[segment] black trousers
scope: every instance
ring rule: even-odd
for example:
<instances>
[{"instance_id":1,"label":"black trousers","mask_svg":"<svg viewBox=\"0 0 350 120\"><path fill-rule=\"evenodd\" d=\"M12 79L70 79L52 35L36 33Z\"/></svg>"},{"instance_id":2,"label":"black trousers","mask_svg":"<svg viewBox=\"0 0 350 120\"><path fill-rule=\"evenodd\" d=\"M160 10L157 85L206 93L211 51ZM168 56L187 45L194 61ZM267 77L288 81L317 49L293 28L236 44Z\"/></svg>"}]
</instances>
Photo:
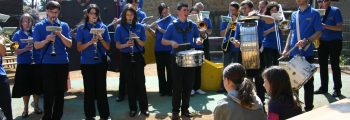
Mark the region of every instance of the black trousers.
<instances>
[{"instance_id":1,"label":"black trousers","mask_svg":"<svg viewBox=\"0 0 350 120\"><path fill-rule=\"evenodd\" d=\"M264 103L265 99L265 92L266 92L264 87L263 86L264 81L263 80L261 76L261 74L263 70L264 69L248 69L246 70L247 74L247 77L251 80L255 79L254 80L254 82L257 94L263 104L266 104Z\"/></svg>"},{"instance_id":2,"label":"black trousers","mask_svg":"<svg viewBox=\"0 0 350 120\"><path fill-rule=\"evenodd\" d=\"M318 52L320 69L321 85L320 89L326 91L328 91L328 83L329 79L328 72L328 58L330 58L331 67L332 71L334 86L334 88L333 88L336 92L340 92L340 91L342 87L341 77L341 73L339 65L339 58L341 53L342 47L342 40L337 40L339 41L328 41L330 42L324 41L320 41L320 47L318 48Z\"/></svg>"},{"instance_id":3,"label":"black trousers","mask_svg":"<svg viewBox=\"0 0 350 120\"><path fill-rule=\"evenodd\" d=\"M314 90L314 77L311 77L309 81L305 84L304 85L304 96L305 108L303 108L307 111L309 111L313 109L314 105L313 106ZM308 62L310 63L314 63L314 57L312 56L308 56L310 57L305 57Z\"/></svg>"},{"instance_id":4,"label":"black trousers","mask_svg":"<svg viewBox=\"0 0 350 120\"><path fill-rule=\"evenodd\" d=\"M126 91L125 93L126 90L126 81L124 75L126 74L122 73L125 71L120 71L119 82L119 90L118 97L122 98L126 97L125 96ZM124 56L121 56L121 60L122 58Z\"/></svg>"},{"instance_id":5,"label":"black trousers","mask_svg":"<svg viewBox=\"0 0 350 120\"><path fill-rule=\"evenodd\" d=\"M209 38L205 39L203 44L204 48L203 50L204 50L205 59L210 60L211 60L210 55L210 49L209 45L210 47L209 43L209 39L207 39Z\"/></svg>"},{"instance_id":6,"label":"black trousers","mask_svg":"<svg viewBox=\"0 0 350 120\"><path fill-rule=\"evenodd\" d=\"M181 111L184 112L188 112L190 97L191 91L193 87L195 69L195 67L180 67L176 64L175 60L175 56L173 56L172 59L173 79L173 87L172 106L172 111L173 113L177 113L181 112L179 111L181 105Z\"/></svg>"},{"instance_id":7,"label":"black trousers","mask_svg":"<svg viewBox=\"0 0 350 120\"><path fill-rule=\"evenodd\" d=\"M172 81L173 83L172 76L172 69L170 68L171 66L171 54L167 51L161 52L155 52L156 62L157 67L157 71L159 83L159 93L162 94L171 94L172 92Z\"/></svg>"},{"instance_id":8,"label":"black trousers","mask_svg":"<svg viewBox=\"0 0 350 120\"><path fill-rule=\"evenodd\" d=\"M68 68L68 64L42 64L42 72L41 70L43 82L44 103L44 114L42 118L44 120L60 120L63 114L64 100L64 94L67 90L67 78L69 69Z\"/></svg>"},{"instance_id":9,"label":"black trousers","mask_svg":"<svg viewBox=\"0 0 350 120\"><path fill-rule=\"evenodd\" d=\"M195 67L195 77L193 85L193 90L195 90L195 91L199 89L200 89L201 85L201 66L197 66L199 67ZM205 47L204 49L198 48L195 49L198 50L204 50L205 51ZM207 39L206 41L208 41ZM205 52L203 53L205 54ZM206 55L205 56L206 58Z\"/></svg>"},{"instance_id":10,"label":"black trousers","mask_svg":"<svg viewBox=\"0 0 350 120\"><path fill-rule=\"evenodd\" d=\"M263 70L265 65L264 64L263 54L261 53L259 54L260 60L260 68L258 69L247 69L246 71L247 73L247 77L251 80L255 79L254 80L255 86L258 97L260 98L262 103L265 104L264 102L265 100L265 95L266 91L264 87L263 86L264 81L263 80L261 74Z\"/></svg>"},{"instance_id":11,"label":"black trousers","mask_svg":"<svg viewBox=\"0 0 350 120\"><path fill-rule=\"evenodd\" d=\"M12 115L11 98L10 88L9 84L9 80L6 75L0 75L0 107L2 110L7 120L11 120L13 119ZM0 119L2 120L3 118L2 119L0 115Z\"/></svg>"},{"instance_id":12,"label":"black trousers","mask_svg":"<svg viewBox=\"0 0 350 120\"><path fill-rule=\"evenodd\" d=\"M107 119L110 115L107 97L106 84L107 65L104 61L100 63L96 64L82 64L81 67L81 72L83 76L84 84L84 110L86 118L96 117L95 103L95 99L97 102L97 107L100 114L100 118Z\"/></svg>"},{"instance_id":13,"label":"black trousers","mask_svg":"<svg viewBox=\"0 0 350 120\"><path fill-rule=\"evenodd\" d=\"M122 53L121 62L121 70L125 80L128 87L127 87L129 107L130 111L137 111L137 100L139 104L139 109L142 111L148 110L148 103L146 91L144 70L145 62L142 54L140 53L134 53L133 59L137 62L131 62L132 56L128 53Z\"/></svg>"},{"instance_id":14,"label":"black trousers","mask_svg":"<svg viewBox=\"0 0 350 120\"><path fill-rule=\"evenodd\" d=\"M274 65L279 65L279 61L277 60L280 56L280 55L277 49L265 48L264 49L262 53L262 57L264 58L262 58L264 63L263 66L264 64L263 68L267 68Z\"/></svg>"}]
</instances>

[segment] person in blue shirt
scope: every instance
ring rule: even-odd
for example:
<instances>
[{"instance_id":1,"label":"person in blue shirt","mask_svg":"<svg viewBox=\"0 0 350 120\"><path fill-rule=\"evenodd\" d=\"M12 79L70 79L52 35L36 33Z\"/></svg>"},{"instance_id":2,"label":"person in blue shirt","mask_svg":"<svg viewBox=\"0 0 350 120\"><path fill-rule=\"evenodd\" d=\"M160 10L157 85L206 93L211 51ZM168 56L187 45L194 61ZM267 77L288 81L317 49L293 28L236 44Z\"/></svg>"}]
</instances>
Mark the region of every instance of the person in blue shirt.
<instances>
[{"instance_id":1,"label":"person in blue shirt","mask_svg":"<svg viewBox=\"0 0 350 120\"><path fill-rule=\"evenodd\" d=\"M83 25L79 26L76 39L77 41L77 48L81 55L81 60L80 58L81 66L81 71L83 76L84 84L84 110L86 119L92 119L96 116L95 109L95 100L96 100L101 119L107 119L110 115L107 97L106 85L107 63L107 58L106 53L110 48L109 44L110 42L110 38L109 34L108 29L105 24L102 23L100 16L100 11L99 7L95 4L90 4L87 9L85 20ZM93 28L101 28L105 30L104 33L96 35L91 34L90 31Z\"/></svg>"},{"instance_id":2,"label":"person in blue shirt","mask_svg":"<svg viewBox=\"0 0 350 120\"><path fill-rule=\"evenodd\" d=\"M70 29L66 22L61 21L57 18L60 12L61 6L57 1L51 1L47 3L45 8L46 10L47 17L40 22L35 25L33 34L34 44L35 49L40 49L41 53L41 60L40 60L42 64L41 69L41 73L43 81L44 105L44 114L42 118L43 120L52 119L61 119L63 113L64 101L64 94L67 90L67 79L69 70L68 65L68 54L66 48L70 48L72 44L71 37L69 33ZM61 28L61 30L57 29L53 31L47 31L46 28L48 26L55 26Z\"/></svg>"},{"instance_id":3,"label":"person in blue shirt","mask_svg":"<svg viewBox=\"0 0 350 120\"><path fill-rule=\"evenodd\" d=\"M223 37L223 41L221 46L224 54L223 55L223 61L224 67L225 67L231 63L241 63L241 54L239 46L237 43L237 42L232 41L234 40L235 30L232 26L235 27L237 26L233 24L234 23L236 23L238 18L239 10L240 6L237 2L233 1L232 1L229 6L229 12L228 17L231 17L233 22L233 23L229 23L225 21L221 21L220 28L220 36ZM218 91L217 89L217 93L222 93L227 91L224 89L223 82L221 82L221 87Z\"/></svg>"},{"instance_id":4,"label":"person in blue shirt","mask_svg":"<svg viewBox=\"0 0 350 120\"><path fill-rule=\"evenodd\" d=\"M22 113L22 117L24 118L28 117L28 105L30 97L30 95L33 95L34 103L34 111L37 115L43 113L39 107L39 96L42 92L41 79L37 79L36 75L35 72L38 72L36 68L38 68L32 63L38 62L40 62L34 59L34 54L39 53L39 51L33 49L33 44L31 43L25 42L20 40L27 39L32 39L32 30L34 19L28 14L23 14L20 19L20 29L14 34L12 39L13 41L18 43L19 47L15 50L15 54L17 55L17 65L15 77L15 83L13 88L12 97L14 98L18 98L23 97L24 106L24 110ZM37 59L39 55L35 55Z\"/></svg>"},{"instance_id":5,"label":"person in blue shirt","mask_svg":"<svg viewBox=\"0 0 350 120\"><path fill-rule=\"evenodd\" d=\"M118 25L115 34L114 39L116 43L116 47L120 50L121 54L121 61L120 72L121 76L125 76L124 79L126 82L128 95L129 109L130 109L129 116L134 117L138 112L137 101L139 104L139 109L144 116L149 116L147 94L146 95L145 78L144 71L145 61L143 55L144 48L143 48L146 39L145 30L144 26L137 22L137 15L136 11L131 4L127 4L122 14L121 24Z\"/></svg>"},{"instance_id":6,"label":"person in blue shirt","mask_svg":"<svg viewBox=\"0 0 350 120\"><path fill-rule=\"evenodd\" d=\"M137 12L137 22L142 24L144 23L142 23L143 19L147 17L145 13L140 9L137 8L139 7L137 7L139 3L138 0L126 0L127 4L133 5L132 6ZM123 75L122 73L119 78L120 79L119 90L118 97L116 99L117 102L120 102L124 100L126 84L125 79L126 79ZM119 17L119 19L120 20L116 19L118 22L119 20L118 24L121 20Z\"/></svg>"},{"instance_id":7,"label":"person in blue shirt","mask_svg":"<svg viewBox=\"0 0 350 120\"><path fill-rule=\"evenodd\" d=\"M204 40L203 45L203 49L205 57L205 59L210 60L212 59L210 59L209 46L210 46L209 43L209 35L211 35L213 27L210 18L203 18L203 21L207 26L206 30L200 30L200 34L201 36ZM200 11L204 11L205 7L203 3L201 2L197 2L193 7L191 10L191 11L195 11L194 15L195 14L199 14ZM205 92L203 91L196 91L201 94L205 94ZM195 87L194 89L196 90L200 88ZM195 86L199 86L197 85L195 85ZM200 27L199 29L201 29ZM194 83L196 84L196 82ZM200 86L200 83L199 85Z\"/></svg>"},{"instance_id":8,"label":"person in blue shirt","mask_svg":"<svg viewBox=\"0 0 350 120\"><path fill-rule=\"evenodd\" d=\"M252 1L250 0L245 0L241 2L240 7L241 5L242 15L240 16L248 18L251 17L256 17L258 18L257 23L257 32L258 38L259 50L263 49L262 44L261 46L264 36L263 37L264 27L264 23L268 24L272 24L274 21L274 19L270 16L263 15L257 14L256 13L253 8L254 6ZM255 88L256 87L257 94L263 103L264 103L265 97L265 90L263 86L263 81L261 77L261 73L263 69L262 53L261 55L260 53L259 56L260 60L256 62L260 62L260 68L252 69L247 69L247 77L252 80L253 80L254 77ZM241 34L241 24L245 24L243 22L239 22L236 26L235 37L234 43L241 45L241 36L244 37L245 37L246 34ZM248 59L246 58L242 58L242 63L244 59ZM242 50L241 48L241 52L245 52ZM247 65L242 64L245 66ZM256 52L261 52L259 51L258 51ZM253 63L252 63L250 64L255 64Z\"/></svg>"},{"instance_id":9,"label":"person in blue shirt","mask_svg":"<svg viewBox=\"0 0 350 120\"><path fill-rule=\"evenodd\" d=\"M202 41L199 35L199 31L195 23L187 20L189 13L188 5L184 3L179 3L177 6L178 19L174 20L168 27L163 37L162 42L163 45L171 45L172 47L171 54L172 58L173 82L172 111L172 119L179 119L180 106L181 108L181 114L186 117L190 117L192 116L188 110L189 106L190 97L191 91L193 87L193 83L195 78L194 74L195 72L195 67L181 67L176 64L175 59L176 53L193 47L194 41L196 45L201 45ZM191 44L187 46L180 46L180 44L185 44Z\"/></svg>"},{"instance_id":10,"label":"person in blue shirt","mask_svg":"<svg viewBox=\"0 0 350 120\"><path fill-rule=\"evenodd\" d=\"M279 63L277 59L280 57L280 53L282 52L281 48L282 34L280 30L281 29L278 29L279 39L280 41L277 40L277 37L275 29L276 26L274 25L278 24L279 21L277 19L275 23L269 24L264 23L264 38L262 41L262 46L264 47L262 53L262 58L264 63L262 67L265 68L267 68L273 65L278 65ZM278 12L280 8L277 2L271 1L273 2L269 2L266 8L266 10L264 14L267 15L271 16L271 14L276 13Z\"/></svg>"},{"instance_id":11,"label":"person in blue shirt","mask_svg":"<svg viewBox=\"0 0 350 120\"><path fill-rule=\"evenodd\" d=\"M5 70L2 64L3 58L6 55L5 40L6 39L1 36L0 37L0 107L4 115L5 116L0 116L0 119L3 120L13 120L12 112L11 97L10 87L9 82L10 82L8 78Z\"/></svg>"},{"instance_id":12,"label":"person in blue shirt","mask_svg":"<svg viewBox=\"0 0 350 120\"><path fill-rule=\"evenodd\" d=\"M166 30L170 23L172 23L175 18L171 16L170 12L170 8L164 3L160 3L158 7L159 19L156 21L160 21L155 25L150 27L155 30L156 37L155 46L155 53L157 69L157 73L159 82L159 90L160 96L168 95L171 96L172 94L172 79L171 58L171 53L170 55L171 49L172 49L170 45L164 46L166 45L162 45L161 41Z\"/></svg>"},{"instance_id":13,"label":"person in blue shirt","mask_svg":"<svg viewBox=\"0 0 350 120\"><path fill-rule=\"evenodd\" d=\"M331 2L330 0L318 0L319 5L321 9L326 9L326 13L322 18L322 24L323 28L322 35L320 39L320 45L318 49L318 55L320 67L321 86L318 90L313 93L318 94L328 93L328 83L329 79L328 72L328 58L330 58L330 60L332 71L334 86L334 91L332 94L333 97L337 97L341 96L342 81L341 80L341 73L339 65L339 58L341 53L342 47L342 39L343 41L342 32L343 21L340 9L334 6L330 6Z\"/></svg>"},{"instance_id":14,"label":"person in blue shirt","mask_svg":"<svg viewBox=\"0 0 350 120\"><path fill-rule=\"evenodd\" d=\"M299 6L298 10L292 13L291 18L290 31L289 36L286 42L285 48L282 54L284 57L288 56L292 57L296 55L299 55L304 56L309 63L313 63L314 61L314 57L313 55L314 45L312 44L311 43L307 49L305 47L319 36L321 35L322 31L321 17L319 13L307 3L309 1L307 0L296 0L297 5ZM309 111L313 109L313 99L314 85L313 83L314 79L312 76L311 78L304 86L304 93L305 111ZM300 38L297 38L297 32L296 21L297 15L299 16L300 36ZM302 48L300 49L295 49L291 51L289 55L287 54L290 49L294 47L295 46Z\"/></svg>"}]
</instances>

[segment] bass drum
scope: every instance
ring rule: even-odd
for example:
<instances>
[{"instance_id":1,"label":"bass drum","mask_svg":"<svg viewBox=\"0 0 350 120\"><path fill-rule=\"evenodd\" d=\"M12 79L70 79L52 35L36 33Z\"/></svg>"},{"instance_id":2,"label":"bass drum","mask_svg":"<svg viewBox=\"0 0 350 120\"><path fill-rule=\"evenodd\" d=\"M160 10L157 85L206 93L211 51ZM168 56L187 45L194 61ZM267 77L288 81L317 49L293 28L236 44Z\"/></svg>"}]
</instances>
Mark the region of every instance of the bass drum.
<instances>
[{"instance_id":1,"label":"bass drum","mask_svg":"<svg viewBox=\"0 0 350 120\"><path fill-rule=\"evenodd\" d=\"M155 39L156 41L155 33L154 31L148 28L146 28L146 37L145 48L145 52L144 57L146 65L147 64L151 64L156 62L155 57Z\"/></svg>"}]
</instances>

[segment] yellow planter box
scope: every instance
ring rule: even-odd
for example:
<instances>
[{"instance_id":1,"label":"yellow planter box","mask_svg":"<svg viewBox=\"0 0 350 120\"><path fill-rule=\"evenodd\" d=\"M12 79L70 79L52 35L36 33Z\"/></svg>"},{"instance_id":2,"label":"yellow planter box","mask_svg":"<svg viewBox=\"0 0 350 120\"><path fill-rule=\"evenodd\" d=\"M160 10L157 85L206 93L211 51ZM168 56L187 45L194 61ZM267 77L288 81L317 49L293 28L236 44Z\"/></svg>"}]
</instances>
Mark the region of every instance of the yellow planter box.
<instances>
[{"instance_id":1,"label":"yellow planter box","mask_svg":"<svg viewBox=\"0 0 350 120\"><path fill-rule=\"evenodd\" d=\"M222 79L223 63L214 63L210 61L206 60L205 59L201 69L201 89L209 91L216 90L218 90L220 88Z\"/></svg>"}]
</instances>

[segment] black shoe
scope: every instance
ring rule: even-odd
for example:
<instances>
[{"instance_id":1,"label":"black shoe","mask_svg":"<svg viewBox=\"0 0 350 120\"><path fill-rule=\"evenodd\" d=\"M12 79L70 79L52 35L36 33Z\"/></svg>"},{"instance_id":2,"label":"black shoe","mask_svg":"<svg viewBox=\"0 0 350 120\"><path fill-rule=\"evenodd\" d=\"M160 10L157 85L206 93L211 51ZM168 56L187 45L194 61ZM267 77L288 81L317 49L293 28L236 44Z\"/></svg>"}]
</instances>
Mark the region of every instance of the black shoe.
<instances>
[{"instance_id":1,"label":"black shoe","mask_svg":"<svg viewBox=\"0 0 350 120\"><path fill-rule=\"evenodd\" d=\"M137 113L136 111L130 111L129 114L130 117L135 117Z\"/></svg>"},{"instance_id":2,"label":"black shoe","mask_svg":"<svg viewBox=\"0 0 350 120\"><path fill-rule=\"evenodd\" d=\"M314 90L314 94L323 94L327 93L327 91L320 89L315 91Z\"/></svg>"},{"instance_id":3,"label":"black shoe","mask_svg":"<svg viewBox=\"0 0 350 120\"><path fill-rule=\"evenodd\" d=\"M146 111L141 111L142 114L148 117L150 114L148 110L144 110Z\"/></svg>"},{"instance_id":4,"label":"black shoe","mask_svg":"<svg viewBox=\"0 0 350 120\"><path fill-rule=\"evenodd\" d=\"M341 96L341 92L339 90L338 92L334 91L332 94L333 97L340 97Z\"/></svg>"},{"instance_id":5,"label":"black shoe","mask_svg":"<svg viewBox=\"0 0 350 120\"><path fill-rule=\"evenodd\" d=\"M28 113L29 112L23 112L22 114L22 118L27 118L29 116Z\"/></svg>"},{"instance_id":6,"label":"black shoe","mask_svg":"<svg viewBox=\"0 0 350 120\"><path fill-rule=\"evenodd\" d=\"M39 108L38 108L34 110L34 113L37 114L42 114L42 110Z\"/></svg>"},{"instance_id":7,"label":"black shoe","mask_svg":"<svg viewBox=\"0 0 350 120\"><path fill-rule=\"evenodd\" d=\"M122 102L124 99L124 97L117 97L116 100L118 102Z\"/></svg>"},{"instance_id":8,"label":"black shoe","mask_svg":"<svg viewBox=\"0 0 350 120\"><path fill-rule=\"evenodd\" d=\"M171 120L179 120L180 119L179 114L180 113L174 113L173 111L172 115Z\"/></svg>"},{"instance_id":9,"label":"black shoe","mask_svg":"<svg viewBox=\"0 0 350 120\"><path fill-rule=\"evenodd\" d=\"M95 120L95 118L93 117L87 117L89 118L85 118L85 120Z\"/></svg>"},{"instance_id":10,"label":"black shoe","mask_svg":"<svg viewBox=\"0 0 350 120\"><path fill-rule=\"evenodd\" d=\"M181 115L189 118L194 116L189 112L181 112Z\"/></svg>"}]
</instances>

